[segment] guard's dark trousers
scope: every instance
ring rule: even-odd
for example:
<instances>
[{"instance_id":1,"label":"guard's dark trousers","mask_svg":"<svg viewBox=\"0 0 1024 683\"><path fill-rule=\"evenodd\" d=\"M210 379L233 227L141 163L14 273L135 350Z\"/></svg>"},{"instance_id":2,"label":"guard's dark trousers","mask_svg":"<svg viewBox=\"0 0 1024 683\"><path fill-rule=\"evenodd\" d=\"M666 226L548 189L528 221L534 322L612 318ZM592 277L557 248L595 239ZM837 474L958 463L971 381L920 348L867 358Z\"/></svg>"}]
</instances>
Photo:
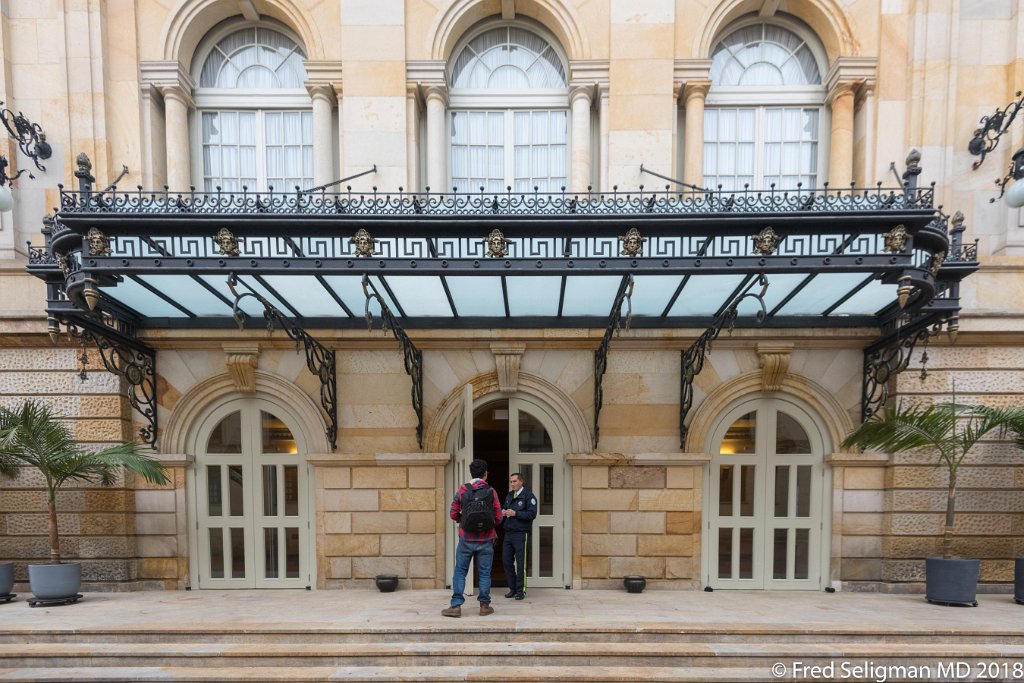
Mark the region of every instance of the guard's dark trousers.
<instances>
[{"instance_id":1,"label":"guard's dark trousers","mask_svg":"<svg viewBox=\"0 0 1024 683\"><path fill-rule=\"evenodd\" d=\"M525 593L525 553L528 534L524 531L517 531L505 530L502 553L503 565L510 592Z\"/></svg>"}]
</instances>

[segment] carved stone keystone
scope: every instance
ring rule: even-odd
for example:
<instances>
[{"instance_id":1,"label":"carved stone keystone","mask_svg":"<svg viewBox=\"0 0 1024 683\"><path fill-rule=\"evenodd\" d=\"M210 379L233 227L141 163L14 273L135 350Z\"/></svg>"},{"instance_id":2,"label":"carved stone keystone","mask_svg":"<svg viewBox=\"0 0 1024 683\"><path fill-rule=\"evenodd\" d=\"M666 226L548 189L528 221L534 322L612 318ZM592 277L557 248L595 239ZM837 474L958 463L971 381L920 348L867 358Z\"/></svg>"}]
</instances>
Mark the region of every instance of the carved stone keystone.
<instances>
[{"instance_id":1,"label":"carved stone keystone","mask_svg":"<svg viewBox=\"0 0 1024 683\"><path fill-rule=\"evenodd\" d=\"M788 371L793 344L757 344L757 351L760 360L759 364L762 370L762 391L767 392L777 392L781 390L784 379Z\"/></svg>"},{"instance_id":2,"label":"carved stone keystone","mask_svg":"<svg viewBox=\"0 0 1024 683\"><path fill-rule=\"evenodd\" d=\"M248 394L255 393L256 389L255 382L255 371L257 367L260 350L259 344L224 344L223 348L226 354L225 363L237 391Z\"/></svg>"},{"instance_id":3,"label":"carved stone keystone","mask_svg":"<svg viewBox=\"0 0 1024 683\"><path fill-rule=\"evenodd\" d=\"M517 391L521 358L526 348L526 344L522 342L497 342L490 345L495 360L499 387L500 392L513 392Z\"/></svg>"}]
</instances>

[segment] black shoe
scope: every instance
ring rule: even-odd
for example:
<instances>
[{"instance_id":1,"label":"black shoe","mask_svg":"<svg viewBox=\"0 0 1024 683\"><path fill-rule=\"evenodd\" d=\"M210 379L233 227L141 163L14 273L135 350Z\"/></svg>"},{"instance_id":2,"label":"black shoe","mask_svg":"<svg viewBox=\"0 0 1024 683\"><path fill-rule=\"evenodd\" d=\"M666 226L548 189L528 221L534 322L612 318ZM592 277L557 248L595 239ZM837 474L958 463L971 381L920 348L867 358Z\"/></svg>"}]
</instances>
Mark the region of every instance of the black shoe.
<instances>
[{"instance_id":1,"label":"black shoe","mask_svg":"<svg viewBox=\"0 0 1024 683\"><path fill-rule=\"evenodd\" d=\"M511 590L504 594L505 599L506 598L512 598L516 596L516 592L513 590Z\"/></svg>"},{"instance_id":2,"label":"black shoe","mask_svg":"<svg viewBox=\"0 0 1024 683\"><path fill-rule=\"evenodd\" d=\"M524 600L525 598L525 593L521 592L514 594L514 598L517 600Z\"/></svg>"}]
</instances>

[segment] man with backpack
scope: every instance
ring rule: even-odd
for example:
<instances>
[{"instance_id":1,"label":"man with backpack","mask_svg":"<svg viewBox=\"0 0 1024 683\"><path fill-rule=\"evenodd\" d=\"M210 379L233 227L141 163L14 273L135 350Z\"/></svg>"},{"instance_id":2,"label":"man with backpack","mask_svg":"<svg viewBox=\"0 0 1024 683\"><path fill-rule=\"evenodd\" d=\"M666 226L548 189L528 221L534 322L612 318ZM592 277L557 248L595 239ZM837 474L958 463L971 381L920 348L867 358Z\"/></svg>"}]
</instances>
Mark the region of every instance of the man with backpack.
<instances>
[{"instance_id":1,"label":"man with backpack","mask_svg":"<svg viewBox=\"0 0 1024 683\"><path fill-rule=\"evenodd\" d=\"M525 599L525 553L533 521L537 514L537 501L533 493L526 488L521 474L517 472L510 475L511 490L506 495L503 512L505 517L504 524L503 563L505 574L508 580L509 591L505 594L505 598L514 598L519 601Z\"/></svg>"},{"instance_id":2,"label":"man with backpack","mask_svg":"<svg viewBox=\"0 0 1024 683\"><path fill-rule=\"evenodd\" d=\"M457 618L461 616L461 606L465 601L464 592L470 561L475 558L479 576L479 590L480 616L486 616L495 612L490 603L491 572L494 553L493 543L497 536L495 528L502 520L502 512L496 491L486 483L488 466L485 460L475 458L469 465L471 481L462 485L456 493L451 504L449 517L459 523L459 541L456 552L455 567L452 585L453 591L450 607L441 611L443 616Z\"/></svg>"}]
</instances>

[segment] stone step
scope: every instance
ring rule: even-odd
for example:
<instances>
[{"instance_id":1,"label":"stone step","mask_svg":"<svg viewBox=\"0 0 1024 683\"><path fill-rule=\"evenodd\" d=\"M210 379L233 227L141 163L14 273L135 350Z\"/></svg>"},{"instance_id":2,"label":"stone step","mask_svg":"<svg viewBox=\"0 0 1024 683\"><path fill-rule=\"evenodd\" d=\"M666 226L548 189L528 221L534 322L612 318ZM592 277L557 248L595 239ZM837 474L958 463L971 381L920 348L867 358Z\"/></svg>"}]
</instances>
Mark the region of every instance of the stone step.
<instances>
[{"instance_id":1,"label":"stone step","mask_svg":"<svg viewBox=\"0 0 1024 683\"><path fill-rule=\"evenodd\" d=\"M764 642L738 643L604 643L596 653L592 644L551 642L513 643L377 643L310 644L156 643L46 643L0 644L0 668L153 667L215 667L231 660L247 667L335 666L354 667L400 666L406 668L461 665L471 667L482 660L495 667L538 666L613 667L768 667L777 662L801 662L806 666L824 666L836 661L867 661L888 665L929 666L941 661L1019 661L1024 667L1024 645L975 644L909 645L902 643L782 643Z\"/></svg>"},{"instance_id":2,"label":"stone step","mask_svg":"<svg viewBox=\"0 0 1024 683\"><path fill-rule=\"evenodd\" d=\"M527 680L538 683L631 683L635 681L681 683L747 681L755 682L777 680L767 668L645 667L524 667L521 663L514 668L499 666L459 666L395 667L391 666L339 667L306 666L302 667L118 667L92 668L88 667L0 669L0 681L18 681L36 683L66 683L70 680L91 682L152 681L219 682L242 681L334 681L378 683L389 681L434 683L449 682L519 683Z\"/></svg>"},{"instance_id":3,"label":"stone step","mask_svg":"<svg viewBox=\"0 0 1024 683\"><path fill-rule=\"evenodd\" d=\"M554 642L571 643L739 643L762 642L785 643L900 643L913 646L932 644L1024 644L1024 631L983 631L947 629L920 629L912 631L850 628L811 629L779 628L741 628L719 625L702 628L659 627L653 626L592 628L575 626L572 630L553 630L546 628L525 628L516 624L487 620L487 626L474 619L445 620L445 626L430 624L415 628L408 625L358 625L353 627L293 629L270 627L236 628L229 626L182 628L145 628L117 627L68 629L38 628L0 629L0 644L25 642L26 637L37 643L161 643L169 641L181 643L290 643L305 644L443 642L516 643Z\"/></svg>"}]
</instances>

